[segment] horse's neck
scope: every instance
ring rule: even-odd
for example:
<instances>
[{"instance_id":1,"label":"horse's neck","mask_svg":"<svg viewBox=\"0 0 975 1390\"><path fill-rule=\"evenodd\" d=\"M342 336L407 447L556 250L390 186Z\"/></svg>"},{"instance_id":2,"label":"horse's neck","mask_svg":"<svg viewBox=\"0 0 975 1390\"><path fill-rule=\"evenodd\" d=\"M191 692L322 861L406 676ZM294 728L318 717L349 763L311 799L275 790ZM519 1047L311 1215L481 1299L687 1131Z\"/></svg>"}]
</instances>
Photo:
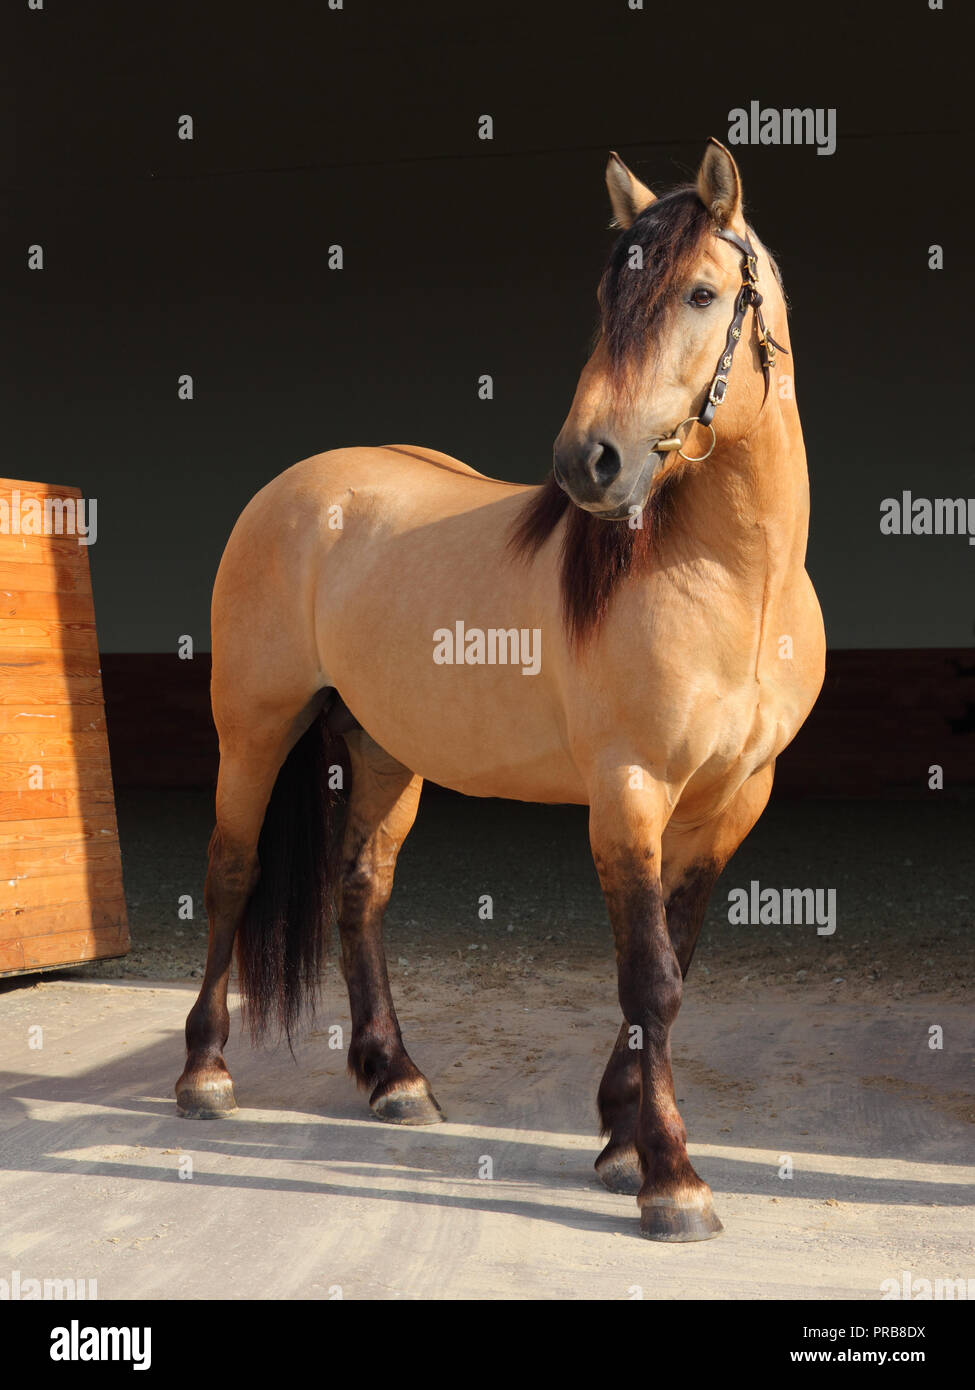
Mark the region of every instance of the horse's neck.
<instances>
[{"instance_id":1,"label":"horse's neck","mask_svg":"<svg viewBox=\"0 0 975 1390\"><path fill-rule=\"evenodd\" d=\"M794 403L781 403L772 397L757 424L743 440L720 446L706 463L691 471L681 485L670 538L673 559L679 563L682 557L705 558L734 573L742 581L764 585L777 576L786 579L791 571L803 568L808 529L808 478L801 429Z\"/></svg>"}]
</instances>

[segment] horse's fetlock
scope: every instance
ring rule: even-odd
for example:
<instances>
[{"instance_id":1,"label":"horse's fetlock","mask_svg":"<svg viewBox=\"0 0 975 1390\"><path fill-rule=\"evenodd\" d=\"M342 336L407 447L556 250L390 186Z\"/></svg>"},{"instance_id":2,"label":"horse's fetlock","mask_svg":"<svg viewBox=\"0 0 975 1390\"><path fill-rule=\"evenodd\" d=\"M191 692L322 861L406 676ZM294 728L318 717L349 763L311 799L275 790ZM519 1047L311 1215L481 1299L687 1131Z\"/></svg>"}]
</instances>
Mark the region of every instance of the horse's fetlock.
<instances>
[{"instance_id":1,"label":"horse's fetlock","mask_svg":"<svg viewBox=\"0 0 975 1390\"><path fill-rule=\"evenodd\" d=\"M349 1045L348 1068L361 1084L374 1084L385 1077L393 1063L403 1051L400 1032L395 1023L374 1020L354 1031Z\"/></svg>"}]
</instances>

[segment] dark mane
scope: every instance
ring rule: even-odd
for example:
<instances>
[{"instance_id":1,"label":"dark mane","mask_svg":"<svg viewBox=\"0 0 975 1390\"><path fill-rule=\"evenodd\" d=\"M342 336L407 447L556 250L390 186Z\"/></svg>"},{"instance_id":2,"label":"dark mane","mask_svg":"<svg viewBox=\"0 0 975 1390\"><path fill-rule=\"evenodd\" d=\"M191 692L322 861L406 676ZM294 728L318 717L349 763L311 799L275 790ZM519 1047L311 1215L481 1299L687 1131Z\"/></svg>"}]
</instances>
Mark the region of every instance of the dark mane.
<instances>
[{"instance_id":1,"label":"dark mane","mask_svg":"<svg viewBox=\"0 0 975 1390\"><path fill-rule=\"evenodd\" d=\"M617 238L600 284L601 324L614 377L622 389L631 369L645 364L660 338L682 283L714 223L691 184L674 190L655 201ZM530 560L566 517L561 550L561 586L564 618L571 639L578 644L596 631L606 614L617 586L628 575L648 568L654 546L671 510L681 470L671 466L651 493L642 518L642 528L632 528L625 522L600 521L572 504L551 474L520 515L509 541L511 551ZM643 271L630 269L631 247L642 248Z\"/></svg>"},{"instance_id":2,"label":"dark mane","mask_svg":"<svg viewBox=\"0 0 975 1390\"><path fill-rule=\"evenodd\" d=\"M705 239L715 226L694 185L685 185L667 193L648 206L616 240L600 283L601 326L614 376L620 384L632 368L641 367L651 358L677 302L677 292L698 258ZM643 270L633 270L630 263L633 247L641 248Z\"/></svg>"},{"instance_id":3,"label":"dark mane","mask_svg":"<svg viewBox=\"0 0 975 1390\"><path fill-rule=\"evenodd\" d=\"M570 502L551 473L522 512L510 537L509 548L517 555L530 559L542 548L565 515L566 519L561 548L561 589L564 620L572 642L580 644L597 629L605 617L617 586L629 574L639 574L648 568L656 542L669 518L681 470L672 466L652 490L641 519L642 527L632 529L627 522L601 521Z\"/></svg>"}]
</instances>

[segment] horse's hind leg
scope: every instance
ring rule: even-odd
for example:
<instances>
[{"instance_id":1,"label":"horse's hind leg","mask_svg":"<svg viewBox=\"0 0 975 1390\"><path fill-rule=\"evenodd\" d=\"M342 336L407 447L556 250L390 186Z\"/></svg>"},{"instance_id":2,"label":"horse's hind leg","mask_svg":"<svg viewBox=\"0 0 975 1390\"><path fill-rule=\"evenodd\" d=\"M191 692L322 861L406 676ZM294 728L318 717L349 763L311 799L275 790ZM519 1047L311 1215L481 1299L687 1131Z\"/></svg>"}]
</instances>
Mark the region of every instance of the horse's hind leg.
<instances>
[{"instance_id":1,"label":"horse's hind leg","mask_svg":"<svg viewBox=\"0 0 975 1390\"><path fill-rule=\"evenodd\" d=\"M759 818L767 802L772 782L771 766L750 778L724 812L712 821L690 830L669 826L662 839L662 882L667 930L683 980L687 975L714 885L731 856ZM637 1147L637 1135L641 1095L641 1052L630 1047L630 1026L624 1021L598 1091L598 1104L602 1130L609 1140L595 1164L600 1179L612 1191L637 1196L643 1182Z\"/></svg>"},{"instance_id":2,"label":"horse's hind leg","mask_svg":"<svg viewBox=\"0 0 975 1390\"><path fill-rule=\"evenodd\" d=\"M231 1077L223 1057L230 1027L227 994L235 935L258 876L257 845L267 805L280 768L291 749L316 716L321 701L316 699L293 719L284 720L264 732L239 728L232 737L222 738L216 798L216 825L210 840L205 902L209 924L209 941L206 967L200 994L186 1021L187 1061L175 1088L179 1114L189 1118L220 1118L237 1110Z\"/></svg>"},{"instance_id":3,"label":"horse's hind leg","mask_svg":"<svg viewBox=\"0 0 975 1390\"><path fill-rule=\"evenodd\" d=\"M343 969L348 988L352 1020L348 1068L360 1086L370 1087L370 1107L379 1118L392 1123L416 1125L438 1122L444 1117L427 1081L406 1053L391 996L382 937L383 916L390 896L398 851L414 823L423 780L383 751L362 729L346 733L352 772L341 868L339 923Z\"/></svg>"}]
</instances>

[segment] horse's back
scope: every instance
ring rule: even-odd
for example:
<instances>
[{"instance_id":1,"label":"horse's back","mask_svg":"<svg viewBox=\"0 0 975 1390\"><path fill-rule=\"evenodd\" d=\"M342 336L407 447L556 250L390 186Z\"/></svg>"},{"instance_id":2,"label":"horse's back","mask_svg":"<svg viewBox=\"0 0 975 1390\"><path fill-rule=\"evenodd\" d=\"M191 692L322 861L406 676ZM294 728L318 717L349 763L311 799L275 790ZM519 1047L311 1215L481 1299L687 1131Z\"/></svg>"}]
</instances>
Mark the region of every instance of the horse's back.
<instances>
[{"instance_id":1,"label":"horse's back","mask_svg":"<svg viewBox=\"0 0 975 1390\"><path fill-rule=\"evenodd\" d=\"M257 601L270 585L299 600L319 582L323 564L335 569L369 564L376 556L376 542L384 537L437 530L437 548L450 548L451 539L462 554L472 538L489 547L492 532L498 545L504 545L509 521L530 488L486 477L458 459L431 449L400 445L339 448L306 458L278 475L255 494L239 516L224 551L213 592L213 632L245 607L266 607Z\"/></svg>"},{"instance_id":2,"label":"horse's back","mask_svg":"<svg viewBox=\"0 0 975 1390\"><path fill-rule=\"evenodd\" d=\"M350 501L369 489L377 489L386 507L395 510L398 498L413 509L434 514L474 508L504 496L524 495L528 490L525 486L488 477L462 461L440 451L411 445L340 447L304 460L279 476L269 487L281 492L292 491L335 498L338 490L347 489Z\"/></svg>"}]
</instances>

